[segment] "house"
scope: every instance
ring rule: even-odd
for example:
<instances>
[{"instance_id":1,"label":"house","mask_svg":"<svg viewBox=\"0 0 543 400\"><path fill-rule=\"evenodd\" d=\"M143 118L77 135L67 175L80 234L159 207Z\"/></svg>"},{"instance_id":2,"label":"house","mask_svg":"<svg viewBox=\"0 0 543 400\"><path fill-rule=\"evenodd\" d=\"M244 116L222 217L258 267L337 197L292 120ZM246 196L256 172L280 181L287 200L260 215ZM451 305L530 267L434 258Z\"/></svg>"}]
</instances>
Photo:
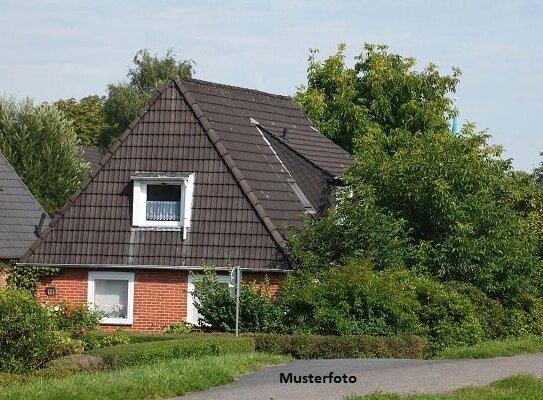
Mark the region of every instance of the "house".
<instances>
[{"instance_id":1,"label":"house","mask_svg":"<svg viewBox=\"0 0 543 400\"><path fill-rule=\"evenodd\" d=\"M289 225L301 226L302 216L319 213L329 206L331 188L352 160L347 153L318 132L291 98L247 89L200 81L174 78L164 85L100 161L100 166L71 198L18 264L22 267L32 265L61 267L61 274L44 279L39 295L43 302L66 301L92 304L105 312L104 328L120 326L139 331L160 331L170 324L183 321L198 322L192 294L192 272L197 273L204 264L211 265L226 274L230 265L241 266L245 280L261 281L268 275L273 290L277 290L281 277L291 269L284 235Z\"/></svg>"},{"instance_id":2,"label":"house","mask_svg":"<svg viewBox=\"0 0 543 400\"><path fill-rule=\"evenodd\" d=\"M4 155L0 151L0 264L9 264L21 258L36 239L42 228L49 223L49 218L46 213L17 174ZM0 286L5 283L6 276L0 271Z\"/></svg>"}]
</instances>

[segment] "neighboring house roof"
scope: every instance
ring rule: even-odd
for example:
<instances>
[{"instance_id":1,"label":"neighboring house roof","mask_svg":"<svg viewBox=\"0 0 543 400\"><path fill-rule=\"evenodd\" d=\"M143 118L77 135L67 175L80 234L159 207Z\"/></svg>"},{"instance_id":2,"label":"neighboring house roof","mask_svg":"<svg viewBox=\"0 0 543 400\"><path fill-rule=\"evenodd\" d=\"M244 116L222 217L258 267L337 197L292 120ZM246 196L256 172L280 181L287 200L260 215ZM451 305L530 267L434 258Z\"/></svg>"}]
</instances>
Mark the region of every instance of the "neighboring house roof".
<instances>
[{"instance_id":1,"label":"neighboring house roof","mask_svg":"<svg viewBox=\"0 0 543 400\"><path fill-rule=\"evenodd\" d=\"M225 267L227 260L246 269L288 269L284 232L288 225L301 226L301 217L306 209L293 183L297 183L315 210L321 210L327 202L326 186L351 163L351 156L319 133L290 97L195 80L175 79L167 82L100 161L100 167L71 199L23 258L23 263L53 265L94 265L156 267L198 267L204 262ZM191 229L185 241L178 232L134 229L131 225L131 175L137 171L160 172L196 172Z\"/></svg>"},{"instance_id":2,"label":"neighboring house roof","mask_svg":"<svg viewBox=\"0 0 543 400\"><path fill-rule=\"evenodd\" d=\"M46 226L49 222L49 218L17 174L13 168L0 151L0 259L18 259L23 255L37 238L36 231Z\"/></svg>"},{"instance_id":3,"label":"neighboring house roof","mask_svg":"<svg viewBox=\"0 0 543 400\"><path fill-rule=\"evenodd\" d=\"M101 153L99 148L95 146L83 145L79 147L81 147L83 159L89 163L90 163L91 167L91 171L96 171L99 167L99 163L102 157Z\"/></svg>"}]
</instances>

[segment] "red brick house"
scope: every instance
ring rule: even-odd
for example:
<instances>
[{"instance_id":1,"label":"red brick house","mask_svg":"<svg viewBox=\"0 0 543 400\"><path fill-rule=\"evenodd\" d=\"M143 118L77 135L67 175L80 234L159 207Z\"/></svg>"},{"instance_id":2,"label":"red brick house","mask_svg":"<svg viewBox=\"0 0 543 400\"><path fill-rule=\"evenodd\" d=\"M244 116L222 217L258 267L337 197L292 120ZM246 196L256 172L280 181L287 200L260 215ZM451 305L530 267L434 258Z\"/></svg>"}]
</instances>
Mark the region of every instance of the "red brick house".
<instances>
[{"instance_id":1,"label":"red brick house","mask_svg":"<svg viewBox=\"0 0 543 400\"><path fill-rule=\"evenodd\" d=\"M317 131L290 97L195 80L182 80L175 77L164 85L100 161L99 166L43 232L18 265L39 265L61 267L61 274L44 280L39 296L44 302L61 300L94 304L107 314L103 321L105 326L123 326L132 330L161 331L170 324L183 321L195 323L197 318L191 294L191 271L197 273L205 263L225 272L229 265L241 266L245 280L262 280L267 274L275 291L283 275L291 269L284 237L287 225L301 226L301 216L321 212L329 206L331 189L351 161L347 153Z\"/></svg>"}]
</instances>

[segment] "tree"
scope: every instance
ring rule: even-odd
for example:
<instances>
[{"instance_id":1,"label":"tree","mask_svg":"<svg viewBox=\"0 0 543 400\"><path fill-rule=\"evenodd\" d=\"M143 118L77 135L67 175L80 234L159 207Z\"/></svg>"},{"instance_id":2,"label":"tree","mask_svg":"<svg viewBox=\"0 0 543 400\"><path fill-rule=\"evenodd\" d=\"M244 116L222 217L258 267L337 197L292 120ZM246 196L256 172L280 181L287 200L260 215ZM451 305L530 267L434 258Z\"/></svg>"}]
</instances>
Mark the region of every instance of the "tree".
<instances>
[{"instance_id":1,"label":"tree","mask_svg":"<svg viewBox=\"0 0 543 400\"><path fill-rule=\"evenodd\" d=\"M357 135L377 128L388 134L400 128L414 133L446 129L449 120L456 112L452 101L447 95L454 93L461 73L459 69L453 68L452 74L442 76L433 63L420 72L414 70L416 59L389 53L387 46L366 44L363 53L356 57L354 67L347 66L344 53L346 45L340 44L336 54L329 57L322 63L316 59L318 51L312 50L309 57L308 82L299 88L295 98L304 110L315 123L320 131L346 150L352 152L354 148L353 138Z\"/></svg>"},{"instance_id":2,"label":"tree","mask_svg":"<svg viewBox=\"0 0 543 400\"><path fill-rule=\"evenodd\" d=\"M534 169L533 174L535 180L537 184L543 186L543 161L542 161L539 166ZM543 152L539 154L542 156L543 156Z\"/></svg>"},{"instance_id":3,"label":"tree","mask_svg":"<svg viewBox=\"0 0 543 400\"><path fill-rule=\"evenodd\" d=\"M170 48L163 57L153 56L147 48L137 52L133 60L134 65L127 73L128 82L121 82L108 85L108 93L104 105L104 110L108 126L103 131L99 141L101 148L107 148L113 142L135 117L137 113L151 97L154 91L168 79L174 75L190 79L194 72L194 62L190 60L178 60Z\"/></svg>"},{"instance_id":4,"label":"tree","mask_svg":"<svg viewBox=\"0 0 543 400\"><path fill-rule=\"evenodd\" d=\"M296 261L301 269L311 269L343 264L350 259L371 258L375 269L387 269L399 264L443 282L457 281L470 283L492 297L507 303L518 301L526 293L536 294L541 288L542 264L540 258L541 239L533 227L542 226L537 218L538 197L533 184L513 172L510 161L502 159L502 148L487 145L488 134L477 132L473 124L466 124L457 138L449 133L449 119L455 112L452 102L447 96L455 91L460 72L456 68L451 76L440 76L433 63L422 72L414 72L415 59L387 53L387 46L365 45L366 53L358 57L354 68L347 68L344 61L343 46L323 63L315 61L313 52L309 62L308 87L298 91L298 99L323 132L354 153L354 163L344 178L344 183L352 189L352 196L343 196L335 209L318 221L309 221L302 232L295 233L289 240Z\"/></svg>"},{"instance_id":5,"label":"tree","mask_svg":"<svg viewBox=\"0 0 543 400\"><path fill-rule=\"evenodd\" d=\"M104 109L104 104L105 98L95 95L90 95L78 101L73 98L66 100L61 99L54 102L53 105L65 113L68 119L72 121L75 133L81 144L94 146L98 145L99 137L106 128L107 124Z\"/></svg>"},{"instance_id":6,"label":"tree","mask_svg":"<svg viewBox=\"0 0 543 400\"><path fill-rule=\"evenodd\" d=\"M29 99L19 102L11 98L0 98L0 149L38 201L50 215L54 215L75 191L88 171L88 165L82 160L78 141L72 123L68 121L64 113L53 106L45 104L41 105L36 105Z\"/></svg>"}]
</instances>

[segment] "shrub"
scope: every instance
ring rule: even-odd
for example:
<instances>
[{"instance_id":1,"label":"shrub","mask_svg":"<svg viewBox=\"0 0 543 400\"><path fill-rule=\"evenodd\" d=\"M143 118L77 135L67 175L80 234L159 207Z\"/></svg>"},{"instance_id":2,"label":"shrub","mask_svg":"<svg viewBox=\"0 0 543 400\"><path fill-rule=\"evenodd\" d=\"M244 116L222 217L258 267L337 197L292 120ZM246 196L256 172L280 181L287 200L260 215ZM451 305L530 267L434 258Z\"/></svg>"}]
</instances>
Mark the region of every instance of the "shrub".
<instances>
[{"instance_id":1,"label":"shrub","mask_svg":"<svg viewBox=\"0 0 543 400\"><path fill-rule=\"evenodd\" d=\"M452 289L429 278L416 278L414 288L421 307L418 313L419 319L424 326L422 334L429 338L431 352L452 346L477 344L483 337L483 331L470 301Z\"/></svg>"},{"instance_id":2,"label":"shrub","mask_svg":"<svg viewBox=\"0 0 543 400\"><path fill-rule=\"evenodd\" d=\"M178 323L176 324L172 324L168 326L164 333L169 334L187 334L192 332L192 325L187 323Z\"/></svg>"},{"instance_id":3,"label":"shrub","mask_svg":"<svg viewBox=\"0 0 543 400\"><path fill-rule=\"evenodd\" d=\"M127 344L131 342L131 338L126 334L119 330L112 333L86 332L78 336L78 339L83 342L85 351L95 350L100 348L113 346Z\"/></svg>"},{"instance_id":4,"label":"shrub","mask_svg":"<svg viewBox=\"0 0 543 400\"><path fill-rule=\"evenodd\" d=\"M65 356L72 354L82 353L85 349L85 345L83 341L72 337L68 333L60 331L56 331L58 332L54 332L55 341L53 350L50 358L55 358Z\"/></svg>"},{"instance_id":5,"label":"shrub","mask_svg":"<svg viewBox=\"0 0 543 400\"><path fill-rule=\"evenodd\" d=\"M287 355L301 359L327 359L350 358L424 358L427 352L427 339L417 336L401 336L389 337L367 336L329 336L307 335L255 335L255 347L257 351Z\"/></svg>"},{"instance_id":6,"label":"shrub","mask_svg":"<svg viewBox=\"0 0 543 400\"><path fill-rule=\"evenodd\" d=\"M89 310L87 306L83 304L75 304L64 302L53 304L49 304L48 307L54 319L58 329L76 334L82 333L88 330L93 330L98 326L103 315L100 311Z\"/></svg>"},{"instance_id":7,"label":"shrub","mask_svg":"<svg viewBox=\"0 0 543 400\"><path fill-rule=\"evenodd\" d=\"M202 316L201 322L211 330L225 332L233 332L235 328L235 299L231 296L229 287L218 282L216 272L210 268L206 268L203 277L195 277L195 294L198 299L196 307ZM243 332L272 332L278 329L278 310L274 305L270 290L268 278L263 284L259 285L255 282L249 283L243 282L241 286L240 299L240 322L239 329Z\"/></svg>"},{"instance_id":8,"label":"shrub","mask_svg":"<svg viewBox=\"0 0 543 400\"><path fill-rule=\"evenodd\" d=\"M33 298L23 291L11 290L0 290L0 372L23 372L41 367L52 356L55 345L55 336L52 331L52 322L46 310Z\"/></svg>"},{"instance_id":9,"label":"shrub","mask_svg":"<svg viewBox=\"0 0 543 400\"><path fill-rule=\"evenodd\" d=\"M98 349L91 352L91 354L103 357L107 364L113 366L138 365L147 364L159 361L176 358L197 358L210 355L217 355L229 353L241 353L254 351L254 339L247 337L242 338L196 337L193 339L185 339L135 343Z\"/></svg>"},{"instance_id":10,"label":"shrub","mask_svg":"<svg viewBox=\"0 0 543 400\"><path fill-rule=\"evenodd\" d=\"M457 282L449 284L456 292L470 301L482 329L484 339L495 339L502 338L508 335L507 330L507 321L506 310L500 302L489 297L478 288L470 284Z\"/></svg>"},{"instance_id":11,"label":"shrub","mask_svg":"<svg viewBox=\"0 0 543 400\"><path fill-rule=\"evenodd\" d=\"M406 286L406 279L404 275L409 275L407 271L391 271L376 273L371 270L371 265L367 262L351 262L345 266L333 267L321 274L309 273L288 276L285 280L278 299L278 304L284 311L284 326L288 327L290 333L304 333L330 335L371 335L386 336L416 333L422 329L417 318L417 312L420 306L415 295Z\"/></svg>"}]
</instances>

